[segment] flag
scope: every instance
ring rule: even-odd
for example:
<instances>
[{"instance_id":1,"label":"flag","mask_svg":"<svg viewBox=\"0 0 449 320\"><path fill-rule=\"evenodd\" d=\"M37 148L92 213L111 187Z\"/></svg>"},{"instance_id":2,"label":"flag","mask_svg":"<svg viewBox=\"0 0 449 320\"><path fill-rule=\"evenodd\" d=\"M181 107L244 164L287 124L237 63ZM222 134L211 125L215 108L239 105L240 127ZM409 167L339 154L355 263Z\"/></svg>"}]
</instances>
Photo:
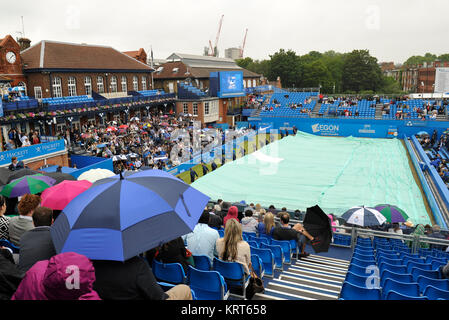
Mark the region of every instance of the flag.
<instances>
[{"instance_id":1,"label":"flag","mask_svg":"<svg viewBox=\"0 0 449 320\"><path fill-rule=\"evenodd\" d=\"M151 65L152 69L154 65L153 55L153 51L151 46Z\"/></svg>"}]
</instances>

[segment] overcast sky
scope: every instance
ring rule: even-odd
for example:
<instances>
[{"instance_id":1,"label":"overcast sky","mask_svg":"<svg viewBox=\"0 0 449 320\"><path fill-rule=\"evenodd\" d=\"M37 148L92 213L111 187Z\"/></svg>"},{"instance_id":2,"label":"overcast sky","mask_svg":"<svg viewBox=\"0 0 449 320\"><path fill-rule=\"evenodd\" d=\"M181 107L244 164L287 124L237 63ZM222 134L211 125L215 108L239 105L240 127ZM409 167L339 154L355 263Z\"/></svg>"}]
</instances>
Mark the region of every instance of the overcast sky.
<instances>
[{"instance_id":1,"label":"overcast sky","mask_svg":"<svg viewBox=\"0 0 449 320\"><path fill-rule=\"evenodd\" d=\"M449 1L445 0L255 0L166 0L76 0L26 0L9 3L6 10L0 10L0 38L9 33L17 38L22 29L21 16L23 16L25 34L34 44L42 40L108 45L122 51L136 50L142 47L148 52L152 45L155 58L164 59L174 52L193 54L201 54L210 41L215 42L220 16L224 15L223 26L218 45L222 57L225 48L242 46L246 27L248 32L244 55L257 59L266 59L281 48L294 50L301 55L313 50L323 52L329 50L348 52L354 49L366 49L381 62L386 61L403 62L412 55L423 55L426 51L438 54L449 53L448 31L449 27Z\"/></svg>"}]
</instances>

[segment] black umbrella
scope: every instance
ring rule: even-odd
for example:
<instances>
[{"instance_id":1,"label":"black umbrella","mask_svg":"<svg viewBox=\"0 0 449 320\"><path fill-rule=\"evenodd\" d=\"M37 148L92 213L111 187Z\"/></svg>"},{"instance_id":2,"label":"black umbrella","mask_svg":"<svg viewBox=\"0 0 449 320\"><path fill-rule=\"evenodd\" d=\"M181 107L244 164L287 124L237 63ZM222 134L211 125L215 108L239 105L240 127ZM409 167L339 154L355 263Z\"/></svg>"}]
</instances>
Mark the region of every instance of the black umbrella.
<instances>
[{"instance_id":1,"label":"black umbrella","mask_svg":"<svg viewBox=\"0 0 449 320\"><path fill-rule=\"evenodd\" d=\"M42 174L49 177L50 177L56 180L55 185L56 185L66 180L72 181L76 181L77 179L71 175L67 173L59 172L46 172Z\"/></svg>"},{"instance_id":2,"label":"black umbrella","mask_svg":"<svg viewBox=\"0 0 449 320\"><path fill-rule=\"evenodd\" d=\"M33 175L41 173L38 171L32 170L28 168L22 168L24 169L15 170L13 174L9 176L7 183L9 184L12 181L16 179L18 179L28 175Z\"/></svg>"},{"instance_id":3,"label":"black umbrella","mask_svg":"<svg viewBox=\"0 0 449 320\"><path fill-rule=\"evenodd\" d=\"M331 243L332 235L331 222L329 218L323 210L317 205L316 206L308 208L307 209L303 224L306 231L314 237L314 241L312 241L312 246L315 252L316 253L323 252L327 252Z\"/></svg>"},{"instance_id":4,"label":"black umbrella","mask_svg":"<svg viewBox=\"0 0 449 320\"><path fill-rule=\"evenodd\" d=\"M8 184L8 180L10 176L15 172L13 171L12 171L7 168L2 167L1 169L0 167L0 185L4 185Z\"/></svg>"}]
</instances>

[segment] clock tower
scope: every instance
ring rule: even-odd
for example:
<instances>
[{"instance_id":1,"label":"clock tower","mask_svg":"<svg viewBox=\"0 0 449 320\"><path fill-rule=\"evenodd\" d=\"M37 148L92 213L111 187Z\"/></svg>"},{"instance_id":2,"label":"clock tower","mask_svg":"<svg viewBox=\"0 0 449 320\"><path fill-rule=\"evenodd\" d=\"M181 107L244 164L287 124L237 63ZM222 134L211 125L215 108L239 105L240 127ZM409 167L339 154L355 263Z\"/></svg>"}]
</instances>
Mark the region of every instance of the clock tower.
<instances>
[{"instance_id":1,"label":"clock tower","mask_svg":"<svg viewBox=\"0 0 449 320\"><path fill-rule=\"evenodd\" d=\"M21 47L14 39L11 35L7 35L6 37L0 40L0 78L10 80L9 82L12 87L25 84L26 86L26 78L23 72L23 65L22 60L20 54Z\"/></svg>"}]
</instances>

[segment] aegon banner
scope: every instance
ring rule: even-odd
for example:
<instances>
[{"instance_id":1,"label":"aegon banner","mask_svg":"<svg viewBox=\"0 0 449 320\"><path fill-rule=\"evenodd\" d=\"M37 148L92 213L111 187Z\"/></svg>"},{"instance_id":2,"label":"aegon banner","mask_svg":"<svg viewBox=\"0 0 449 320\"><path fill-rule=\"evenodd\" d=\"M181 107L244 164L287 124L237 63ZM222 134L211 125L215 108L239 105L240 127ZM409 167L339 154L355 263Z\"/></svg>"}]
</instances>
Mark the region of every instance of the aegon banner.
<instances>
[{"instance_id":1,"label":"aegon banner","mask_svg":"<svg viewBox=\"0 0 449 320\"><path fill-rule=\"evenodd\" d=\"M10 164L12 157L16 157L20 161L24 161L28 159L44 156L53 153L65 150L65 144L63 139L47 143L39 144L3 152L0 153L0 166Z\"/></svg>"}]
</instances>

